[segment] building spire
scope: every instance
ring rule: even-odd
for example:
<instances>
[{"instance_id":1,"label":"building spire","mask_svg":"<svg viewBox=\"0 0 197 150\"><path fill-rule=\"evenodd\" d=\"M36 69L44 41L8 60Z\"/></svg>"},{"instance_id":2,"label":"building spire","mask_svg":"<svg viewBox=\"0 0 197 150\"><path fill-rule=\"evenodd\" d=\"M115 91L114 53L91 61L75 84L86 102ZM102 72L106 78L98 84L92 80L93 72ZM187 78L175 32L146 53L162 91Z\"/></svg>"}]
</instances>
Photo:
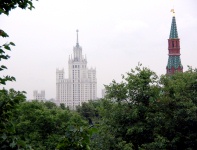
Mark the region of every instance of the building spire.
<instances>
[{"instance_id":1,"label":"building spire","mask_svg":"<svg viewBox=\"0 0 197 150\"><path fill-rule=\"evenodd\" d=\"M79 47L78 36L79 29L78 31L78 29L76 30L77 34L77 39L76 46Z\"/></svg>"},{"instance_id":2,"label":"building spire","mask_svg":"<svg viewBox=\"0 0 197 150\"><path fill-rule=\"evenodd\" d=\"M168 41L168 50L169 54L168 52L169 57L168 58L168 62L166 68L166 73L170 75L174 74L176 72L183 72L183 67L181 62L180 53L180 40L178 36L176 21L175 16L175 12L173 8L171 11L173 15L172 20L170 34Z\"/></svg>"},{"instance_id":3,"label":"building spire","mask_svg":"<svg viewBox=\"0 0 197 150\"><path fill-rule=\"evenodd\" d=\"M171 26L171 29L169 38L172 39L177 39L178 38L177 25L176 26L175 12L173 8L171 11L173 14Z\"/></svg>"}]
</instances>

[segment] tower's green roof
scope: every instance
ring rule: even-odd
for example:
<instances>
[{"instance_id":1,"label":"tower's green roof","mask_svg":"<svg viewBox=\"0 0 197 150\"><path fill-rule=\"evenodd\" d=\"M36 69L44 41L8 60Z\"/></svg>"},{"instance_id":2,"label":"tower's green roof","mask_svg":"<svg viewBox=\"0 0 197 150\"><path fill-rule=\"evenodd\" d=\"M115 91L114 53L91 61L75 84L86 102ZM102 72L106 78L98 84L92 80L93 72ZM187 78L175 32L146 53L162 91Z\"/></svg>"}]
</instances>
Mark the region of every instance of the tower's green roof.
<instances>
[{"instance_id":1,"label":"tower's green roof","mask_svg":"<svg viewBox=\"0 0 197 150\"><path fill-rule=\"evenodd\" d=\"M173 67L176 69L179 67L182 68L182 66L180 56L169 56L168 61L167 68L170 69Z\"/></svg>"},{"instance_id":2,"label":"tower's green roof","mask_svg":"<svg viewBox=\"0 0 197 150\"><path fill-rule=\"evenodd\" d=\"M173 16L171 25L171 29L169 38L172 39L178 38L178 34L177 29L175 16Z\"/></svg>"}]
</instances>

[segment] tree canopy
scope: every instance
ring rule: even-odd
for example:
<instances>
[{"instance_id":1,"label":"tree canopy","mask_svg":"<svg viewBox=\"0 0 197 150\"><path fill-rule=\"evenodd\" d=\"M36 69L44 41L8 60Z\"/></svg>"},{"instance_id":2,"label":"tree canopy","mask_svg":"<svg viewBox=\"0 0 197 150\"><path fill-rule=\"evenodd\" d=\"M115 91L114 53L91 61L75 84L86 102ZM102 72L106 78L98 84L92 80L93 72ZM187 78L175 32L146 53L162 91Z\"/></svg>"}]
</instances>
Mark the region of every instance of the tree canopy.
<instances>
[{"instance_id":1,"label":"tree canopy","mask_svg":"<svg viewBox=\"0 0 197 150\"><path fill-rule=\"evenodd\" d=\"M123 149L128 150L133 149L137 150L140 149L195 149L197 146L197 131L196 127L197 123L197 107L196 103L197 77L197 71L191 68L187 71L183 73L177 73L171 76L164 75L159 77L152 71L146 67L138 66L127 74L122 76L123 80L120 84L114 81L109 85L106 86L107 92L105 99L100 101L100 105L98 109L100 118L98 127L100 131L95 135L92 143L93 149Z\"/></svg>"},{"instance_id":2,"label":"tree canopy","mask_svg":"<svg viewBox=\"0 0 197 150\"><path fill-rule=\"evenodd\" d=\"M14 9L18 7L22 9L26 9L27 8L31 10L33 9L31 8L34 8L32 1L34 0L1 0L0 3L0 15L3 14L9 15L9 12Z\"/></svg>"}]
</instances>

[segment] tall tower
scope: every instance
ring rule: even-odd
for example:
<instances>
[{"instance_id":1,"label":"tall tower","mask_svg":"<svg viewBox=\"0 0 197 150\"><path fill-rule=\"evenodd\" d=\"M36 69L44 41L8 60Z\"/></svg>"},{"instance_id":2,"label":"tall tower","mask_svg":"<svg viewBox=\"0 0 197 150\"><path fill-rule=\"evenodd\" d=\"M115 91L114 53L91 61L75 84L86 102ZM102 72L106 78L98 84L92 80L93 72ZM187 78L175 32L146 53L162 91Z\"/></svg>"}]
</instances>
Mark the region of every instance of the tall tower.
<instances>
[{"instance_id":1,"label":"tall tower","mask_svg":"<svg viewBox=\"0 0 197 150\"><path fill-rule=\"evenodd\" d=\"M96 69L90 68L89 70L87 66L87 61L86 57L83 56L82 52L82 48L79 44L78 37L78 33L79 31L77 29L77 39L76 46L73 47L73 55L69 56L68 65L68 79L64 79L64 72L63 68L62 70L57 69L56 72L56 103L59 104L63 103L67 107L71 109L76 109L76 106L80 105L84 102L88 102L88 100L96 100L97 98L97 86Z\"/></svg>"},{"instance_id":2,"label":"tall tower","mask_svg":"<svg viewBox=\"0 0 197 150\"><path fill-rule=\"evenodd\" d=\"M180 54L180 40L178 36L176 21L175 14L174 10L172 10L173 14L172 20L171 27L170 35L168 41L168 55L169 55L168 59L168 63L166 67L166 74L170 74L169 75L176 73L174 72L183 72L183 67L181 63Z\"/></svg>"}]
</instances>

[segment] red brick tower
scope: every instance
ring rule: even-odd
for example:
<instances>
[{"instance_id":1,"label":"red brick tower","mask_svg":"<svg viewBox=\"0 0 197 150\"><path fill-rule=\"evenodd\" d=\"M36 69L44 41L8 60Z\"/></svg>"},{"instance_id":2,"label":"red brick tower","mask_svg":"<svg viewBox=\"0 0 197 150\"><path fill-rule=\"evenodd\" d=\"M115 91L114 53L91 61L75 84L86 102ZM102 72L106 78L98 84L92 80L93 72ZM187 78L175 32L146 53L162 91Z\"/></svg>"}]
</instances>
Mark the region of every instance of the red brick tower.
<instances>
[{"instance_id":1,"label":"red brick tower","mask_svg":"<svg viewBox=\"0 0 197 150\"><path fill-rule=\"evenodd\" d=\"M168 63L166 67L166 74L170 74L169 75L176 73L174 72L183 72L183 67L181 63L180 54L180 39L178 38L178 34L177 29L175 16L174 14L175 14L173 10L173 16L172 19L170 35L168 41L168 53L169 51L168 55L169 55L168 59Z\"/></svg>"}]
</instances>

